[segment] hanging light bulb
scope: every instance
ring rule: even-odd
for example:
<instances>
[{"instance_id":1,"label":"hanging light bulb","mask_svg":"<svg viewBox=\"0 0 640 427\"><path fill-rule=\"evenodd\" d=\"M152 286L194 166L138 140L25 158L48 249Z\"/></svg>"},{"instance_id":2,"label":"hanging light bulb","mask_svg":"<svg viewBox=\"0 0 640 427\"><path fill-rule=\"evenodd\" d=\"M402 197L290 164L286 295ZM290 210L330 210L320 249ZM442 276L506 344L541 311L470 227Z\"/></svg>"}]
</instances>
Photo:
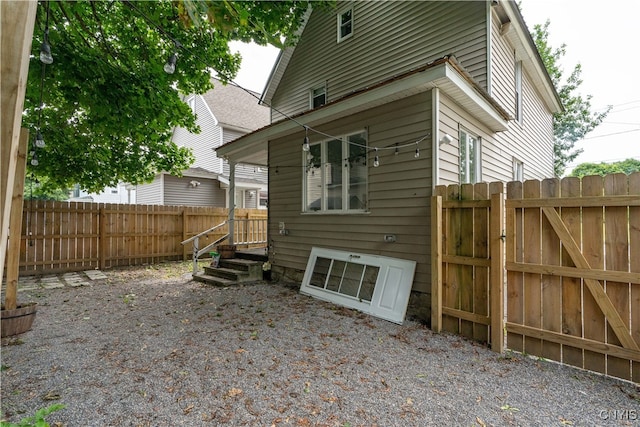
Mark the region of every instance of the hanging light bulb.
<instances>
[{"instance_id":1,"label":"hanging light bulb","mask_svg":"<svg viewBox=\"0 0 640 427\"><path fill-rule=\"evenodd\" d=\"M308 127L306 126L304 126L305 131L305 135L303 143L303 151L305 152L309 152L310 149L310 145L308 135Z\"/></svg>"},{"instance_id":2,"label":"hanging light bulb","mask_svg":"<svg viewBox=\"0 0 640 427\"><path fill-rule=\"evenodd\" d=\"M375 148L375 150L376 154L374 158L373 167L379 167L380 163L379 162L379 157L377 153L378 148Z\"/></svg>"},{"instance_id":3,"label":"hanging light bulb","mask_svg":"<svg viewBox=\"0 0 640 427\"><path fill-rule=\"evenodd\" d=\"M31 162L30 162L32 166L38 166L39 162L37 158L37 156L35 152L31 152L33 153L32 157Z\"/></svg>"},{"instance_id":4,"label":"hanging light bulb","mask_svg":"<svg viewBox=\"0 0 640 427\"><path fill-rule=\"evenodd\" d=\"M164 71L168 74L172 74L174 73L176 69L177 58L177 54L175 51L168 59L165 65L164 66Z\"/></svg>"},{"instance_id":5,"label":"hanging light bulb","mask_svg":"<svg viewBox=\"0 0 640 427\"><path fill-rule=\"evenodd\" d=\"M419 158L420 156L419 148L416 148L414 156L414 158Z\"/></svg>"},{"instance_id":6,"label":"hanging light bulb","mask_svg":"<svg viewBox=\"0 0 640 427\"><path fill-rule=\"evenodd\" d=\"M38 131L36 136L35 143L36 147L40 148L44 148L45 146L46 145L41 132L39 131Z\"/></svg>"},{"instance_id":7,"label":"hanging light bulb","mask_svg":"<svg viewBox=\"0 0 640 427\"><path fill-rule=\"evenodd\" d=\"M396 155L396 157L399 153L399 146L398 148L399 144L397 143L395 143L395 148L394 155Z\"/></svg>"},{"instance_id":8,"label":"hanging light bulb","mask_svg":"<svg viewBox=\"0 0 640 427\"><path fill-rule=\"evenodd\" d=\"M45 64L53 64L53 58L51 52L51 48L48 39L49 28L45 28L44 37L40 50L40 61Z\"/></svg>"}]
</instances>

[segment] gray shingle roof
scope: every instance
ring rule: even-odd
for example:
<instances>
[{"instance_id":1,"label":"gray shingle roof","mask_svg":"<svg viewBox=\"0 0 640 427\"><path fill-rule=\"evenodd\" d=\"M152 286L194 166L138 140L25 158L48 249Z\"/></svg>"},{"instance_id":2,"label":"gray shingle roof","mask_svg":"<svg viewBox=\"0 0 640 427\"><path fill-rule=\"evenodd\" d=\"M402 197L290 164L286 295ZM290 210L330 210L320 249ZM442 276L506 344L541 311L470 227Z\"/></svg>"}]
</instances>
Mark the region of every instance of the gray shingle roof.
<instances>
[{"instance_id":1,"label":"gray shingle roof","mask_svg":"<svg viewBox=\"0 0 640 427\"><path fill-rule=\"evenodd\" d=\"M258 104L260 94L255 92L245 90L232 84L224 85L217 79L212 79L214 85L213 89L202 95L204 99L222 127L228 126L249 132L265 126L270 123L270 115L269 108Z\"/></svg>"}]
</instances>

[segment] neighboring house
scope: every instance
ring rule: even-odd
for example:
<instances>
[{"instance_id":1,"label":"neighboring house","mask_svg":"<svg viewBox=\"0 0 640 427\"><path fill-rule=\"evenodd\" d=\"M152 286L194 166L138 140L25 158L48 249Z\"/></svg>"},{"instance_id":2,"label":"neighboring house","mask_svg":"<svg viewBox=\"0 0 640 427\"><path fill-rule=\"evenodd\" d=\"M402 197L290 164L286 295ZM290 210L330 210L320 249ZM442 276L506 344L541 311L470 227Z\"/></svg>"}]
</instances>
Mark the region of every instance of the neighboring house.
<instances>
[{"instance_id":1,"label":"neighboring house","mask_svg":"<svg viewBox=\"0 0 640 427\"><path fill-rule=\"evenodd\" d=\"M336 10L320 9L309 12L296 46L282 51L263 94L262 103L271 106L272 125L218 148L217 153L233 161L269 165L269 247L274 273L300 280L313 247L416 261L410 311L427 320L430 306L430 199L434 185L546 178L553 176L553 140L552 115L563 107L514 1L450 1L338 2ZM334 267L316 265L318 273ZM303 148L306 135L310 144L306 153ZM348 255L341 263L349 266Z\"/></svg>"},{"instance_id":2,"label":"neighboring house","mask_svg":"<svg viewBox=\"0 0 640 427\"><path fill-rule=\"evenodd\" d=\"M136 186L136 203L149 204L229 207L230 200L229 189L229 180L231 173L229 163L216 155L213 149L264 126L269 123L269 109L258 104L259 94L251 94L240 88L232 85L224 85L214 78L214 88L203 95L189 95L185 99L196 115L196 121L201 130L200 134L193 134L182 128L176 128L172 139L177 145L191 148L195 158L194 164L179 177L164 173L158 174L151 183ZM267 194L267 169L244 163L235 166L235 206L239 208L266 208Z\"/></svg>"},{"instance_id":3,"label":"neighboring house","mask_svg":"<svg viewBox=\"0 0 640 427\"><path fill-rule=\"evenodd\" d=\"M83 190L77 184L70 192L69 201L82 202L108 203L125 204L135 203L135 187L131 185L123 183L119 183L116 187L105 187L101 193L89 193Z\"/></svg>"}]
</instances>

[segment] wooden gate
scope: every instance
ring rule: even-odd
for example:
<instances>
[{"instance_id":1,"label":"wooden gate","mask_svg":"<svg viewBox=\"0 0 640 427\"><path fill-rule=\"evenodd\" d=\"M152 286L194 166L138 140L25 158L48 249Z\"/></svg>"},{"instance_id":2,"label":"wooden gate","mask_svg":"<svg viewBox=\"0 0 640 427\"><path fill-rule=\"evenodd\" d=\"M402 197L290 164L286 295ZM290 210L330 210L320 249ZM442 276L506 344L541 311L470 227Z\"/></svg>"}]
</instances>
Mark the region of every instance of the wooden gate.
<instances>
[{"instance_id":1,"label":"wooden gate","mask_svg":"<svg viewBox=\"0 0 640 427\"><path fill-rule=\"evenodd\" d=\"M501 352L503 348L503 326L502 322L503 302L503 217L504 183L480 183L436 187L432 202L432 329L438 332L444 330L489 343L495 351Z\"/></svg>"},{"instance_id":2,"label":"wooden gate","mask_svg":"<svg viewBox=\"0 0 640 427\"><path fill-rule=\"evenodd\" d=\"M502 331L506 331L506 348L640 383L640 172L629 176L619 174L602 177L569 178L508 183L505 204L499 205L500 196L493 194L491 204L487 202L488 194L499 193L499 184L486 185L437 187L432 202L432 328L437 331L445 330L490 343L494 350L503 351ZM506 239L505 245L500 244L500 235Z\"/></svg>"},{"instance_id":3,"label":"wooden gate","mask_svg":"<svg viewBox=\"0 0 640 427\"><path fill-rule=\"evenodd\" d=\"M601 177L571 178L509 183L507 187L506 216L507 228L506 260L507 280L507 348L640 383L640 223L640 174L630 175L618 174Z\"/></svg>"}]
</instances>

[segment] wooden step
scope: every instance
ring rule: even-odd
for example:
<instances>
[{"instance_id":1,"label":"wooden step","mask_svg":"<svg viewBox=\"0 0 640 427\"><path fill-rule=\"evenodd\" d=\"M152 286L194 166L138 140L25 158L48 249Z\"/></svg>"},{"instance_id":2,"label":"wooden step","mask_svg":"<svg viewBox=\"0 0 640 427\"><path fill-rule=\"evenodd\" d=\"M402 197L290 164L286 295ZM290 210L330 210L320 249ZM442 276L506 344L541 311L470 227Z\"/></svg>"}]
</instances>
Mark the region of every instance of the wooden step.
<instances>
[{"instance_id":1,"label":"wooden step","mask_svg":"<svg viewBox=\"0 0 640 427\"><path fill-rule=\"evenodd\" d=\"M204 272L193 275L194 280L212 284L218 286L228 286L240 283L263 280L262 266L263 262L250 260L233 258L233 259L220 259L218 267L204 266Z\"/></svg>"}]
</instances>

